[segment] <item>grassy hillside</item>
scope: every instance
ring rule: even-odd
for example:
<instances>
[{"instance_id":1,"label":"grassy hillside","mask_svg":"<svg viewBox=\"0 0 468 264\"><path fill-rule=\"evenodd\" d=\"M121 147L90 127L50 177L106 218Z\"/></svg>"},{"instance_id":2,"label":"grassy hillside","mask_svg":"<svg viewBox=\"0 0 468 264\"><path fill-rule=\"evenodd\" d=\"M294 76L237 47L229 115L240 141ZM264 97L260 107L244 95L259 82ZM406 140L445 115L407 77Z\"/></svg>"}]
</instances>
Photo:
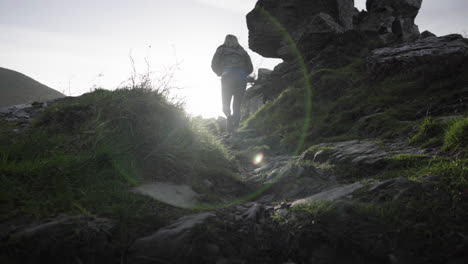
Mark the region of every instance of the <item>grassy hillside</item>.
<instances>
[{"instance_id":1,"label":"grassy hillside","mask_svg":"<svg viewBox=\"0 0 468 264\"><path fill-rule=\"evenodd\" d=\"M35 101L42 101L63 97L65 96L61 93L38 82L27 76L18 72L0 67L0 107L8 106L18 104L29 103Z\"/></svg>"},{"instance_id":2,"label":"grassy hillside","mask_svg":"<svg viewBox=\"0 0 468 264\"><path fill-rule=\"evenodd\" d=\"M48 108L35 122L32 128L21 134L13 131L15 124L10 122L0 123L0 214L3 220L18 217L45 217L62 213L73 214L93 214L118 219L146 219L150 216L160 219L169 217L178 211L148 198L129 192L130 188L144 182L153 181L166 181L189 185L197 192L211 197L227 197L231 193L225 189L235 192L239 190L234 173L234 168L225 149L199 125L188 118L181 107L168 101L163 93L145 88L112 90L98 90L76 98L71 98ZM216 189L209 191L204 184L204 180L210 180ZM223 192L218 195L216 191Z\"/></svg>"}]
</instances>

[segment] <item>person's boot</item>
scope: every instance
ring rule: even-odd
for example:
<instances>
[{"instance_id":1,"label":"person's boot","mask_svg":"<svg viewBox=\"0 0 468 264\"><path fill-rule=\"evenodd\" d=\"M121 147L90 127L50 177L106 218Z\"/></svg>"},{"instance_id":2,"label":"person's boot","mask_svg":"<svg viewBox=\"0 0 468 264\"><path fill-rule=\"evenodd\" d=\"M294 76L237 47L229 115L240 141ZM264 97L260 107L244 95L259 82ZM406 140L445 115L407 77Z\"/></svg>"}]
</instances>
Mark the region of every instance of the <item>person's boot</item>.
<instances>
[{"instance_id":1,"label":"person's boot","mask_svg":"<svg viewBox=\"0 0 468 264\"><path fill-rule=\"evenodd\" d=\"M231 134L233 130L234 126L233 122L233 118L232 116L228 116L226 122L226 128L228 133Z\"/></svg>"}]
</instances>

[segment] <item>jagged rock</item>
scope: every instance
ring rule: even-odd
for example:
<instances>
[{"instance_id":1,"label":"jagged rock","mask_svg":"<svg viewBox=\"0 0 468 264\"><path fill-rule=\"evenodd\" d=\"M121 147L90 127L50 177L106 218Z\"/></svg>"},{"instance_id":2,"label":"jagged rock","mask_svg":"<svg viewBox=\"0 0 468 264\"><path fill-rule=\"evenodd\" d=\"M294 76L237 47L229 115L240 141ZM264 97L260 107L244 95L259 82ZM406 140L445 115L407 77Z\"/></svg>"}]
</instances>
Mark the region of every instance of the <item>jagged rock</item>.
<instances>
[{"instance_id":1,"label":"jagged rock","mask_svg":"<svg viewBox=\"0 0 468 264\"><path fill-rule=\"evenodd\" d=\"M210 212L200 214L181 217L174 223L157 231L157 232L152 235L136 240L130 248L127 259L128 263L154 263L154 260L171 263L184 263L195 260L192 258L202 257L206 250L211 250L210 248L202 247L202 245L197 245L197 241L193 238L197 233L199 226L204 224L208 219L215 216L215 214ZM196 249L197 246L200 247L198 253Z\"/></svg>"},{"instance_id":2,"label":"jagged rock","mask_svg":"<svg viewBox=\"0 0 468 264\"><path fill-rule=\"evenodd\" d=\"M249 47L253 50L265 57L278 58L288 58L294 50L290 50L291 43L288 43L288 34L291 36L293 41L298 43L305 34L321 34L326 36L331 33L341 32L353 28L354 0L311 1L303 0L291 0L283 1L267 0L257 1L256 7L247 15L247 25L249 29Z\"/></svg>"},{"instance_id":3,"label":"jagged rock","mask_svg":"<svg viewBox=\"0 0 468 264\"><path fill-rule=\"evenodd\" d=\"M261 220L263 212L265 209L261 204L255 203L246 211L245 211L243 215L242 216L245 220L257 223L259 223Z\"/></svg>"},{"instance_id":4,"label":"jagged rock","mask_svg":"<svg viewBox=\"0 0 468 264\"><path fill-rule=\"evenodd\" d=\"M372 51L368 58L368 67L374 79L380 79L387 76L391 73L395 73L401 71L410 71L422 65L431 66L432 71L439 71L441 66L447 71L447 67L452 68L457 68L468 63L468 40L457 34L454 34L441 37L432 37L418 40L414 42L401 45L394 47L389 47L377 49Z\"/></svg>"},{"instance_id":5,"label":"jagged rock","mask_svg":"<svg viewBox=\"0 0 468 264\"><path fill-rule=\"evenodd\" d=\"M256 112L265 102L266 95L269 90L269 86L266 84L271 80L273 71L269 69L263 68L259 68L257 75L257 79L254 84L248 89L246 91L242 105L241 111L241 115L243 120L247 118L252 114Z\"/></svg>"},{"instance_id":6,"label":"jagged rock","mask_svg":"<svg viewBox=\"0 0 468 264\"><path fill-rule=\"evenodd\" d=\"M409 42L419 38L419 28L413 23L418 13L422 3L422 0L367 0L367 12L364 12L359 22L359 29L363 31L378 32L382 40L386 42Z\"/></svg>"},{"instance_id":7,"label":"jagged rock","mask_svg":"<svg viewBox=\"0 0 468 264\"><path fill-rule=\"evenodd\" d=\"M134 188L132 191L137 193L151 197L159 201L175 206L185 208L194 208L199 201L200 195L193 190L191 186L185 185L179 185L167 182L154 182L152 183L147 183Z\"/></svg>"},{"instance_id":8,"label":"jagged rock","mask_svg":"<svg viewBox=\"0 0 468 264\"><path fill-rule=\"evenodd\" d=\"M334 201L341 198L345 197L351 194L357 190L365 186L364 185L364 184L358 182L352 184L336 187L329 190L324 191L306 198L294 201L291 206L294 206L311 202L316 201Z\"/></svg>"},{"instance_id":9,"label":"jagged rock","mask_svg":"<svg viewBox=\"0 0 468 264\"><path fill-rule=\"evenodd\" d=\"M261 84L257 84L246 90L246 91L243 102L242 101L241 115L243 120L247 118L251 115L255 113L264 103L265 102L264 97L262 91L267 88L263 85Z\"/></svg>"},{"instance_id":10,"label":"jagged rock","mask_svg":"<svg viewBox=\"0 0 468 264\"><path fill-rule=\"evenodd\" d=\"M258 73L257 82L264 82L270 79L271 75L273 72L272 70L264 68L260 68L259 70L258 68Z\"/></svg>"},{"instance_id":11,"label":"jagged rock","mask_svg":"<svg viewBox=\"0 0 468 264\"><path fill-rule=\"evenodd\" d=\"M114 227L114 223L109 220L90 216L62 216L55 219L42 223L18 229L11 233L0 239L7 242L8 246L12 249L7 259L12 260L4 263L103 263L109 260L108 257L115 253L112 251L110 242L111 231Z\"/></svg>"},{"instance_id":12,"label":"jagged rock","mask_svg":"<svg viewBox=\"0 0 468 264\"><path fill-rule=\"evenodd\" d=\"M422 32L420 36L421 39L423 39L431 37L436 37L436 35L435 34L431 32L426 30L427 31Z\"/></svg>"},{"instance_id":13,"label":"jagged rock","mask_svg":"<svg viewBox=\"0 0 468 264\"><path fill-rule=\"evenodd\" d=\"M319 154L319 151L313 153L305 152L301 157L302 160L313 160L317 162L327 162L335 164L350 164L354 166L371 167L378 166L376 167L382 166L385 162L385 158L386 158L396 155L393 153L408 154L428 154L426 150L408 146L404 143L388 143L366 140L355 140L351 141L330 143L325 143L317 145L318 149L327 149Z\"/></svg>"}]
</instances>

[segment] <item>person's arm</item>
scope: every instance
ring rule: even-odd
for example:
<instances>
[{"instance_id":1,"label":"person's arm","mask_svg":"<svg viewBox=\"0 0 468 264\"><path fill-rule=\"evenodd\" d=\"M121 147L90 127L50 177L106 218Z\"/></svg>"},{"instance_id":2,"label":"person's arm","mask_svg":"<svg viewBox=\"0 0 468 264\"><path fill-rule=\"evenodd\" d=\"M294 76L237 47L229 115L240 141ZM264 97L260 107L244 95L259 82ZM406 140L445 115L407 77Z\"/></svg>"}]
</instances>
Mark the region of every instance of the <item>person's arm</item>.
<instances>
[{"instance_id":1,"label":"person's arm","mask_svg":"<svg viewBox=\"0 0 468 264\"><path fill-rule=\"evenodd\" d=\"M245 62L247 74L250 75L253 71L253 67L251 59L247 52L245 50Z\"/></svg>"},{"instance_id":2,"label":"person's arm","mask_svg":"<svg viewBox=\"0 0 468 264\"><path fill-rule=\"evenodd\" d=\"M218 75L216 76L221 76L222 74L221 64L222 56L222 48L220 47L219 46L215 53L212 60L211 67L214 73L215 72Z\"/></svg>"}]
</instances>

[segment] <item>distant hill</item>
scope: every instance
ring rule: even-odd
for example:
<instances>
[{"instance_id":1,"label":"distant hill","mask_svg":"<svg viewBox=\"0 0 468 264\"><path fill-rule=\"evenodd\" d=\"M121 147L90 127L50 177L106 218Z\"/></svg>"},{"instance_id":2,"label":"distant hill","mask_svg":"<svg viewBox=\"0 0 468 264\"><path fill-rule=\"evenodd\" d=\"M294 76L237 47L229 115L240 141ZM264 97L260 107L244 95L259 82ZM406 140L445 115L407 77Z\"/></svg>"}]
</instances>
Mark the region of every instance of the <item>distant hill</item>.
<instances>
[{"instance_id":1,"label":"distant hill","mask_svg":"<svg viewBox=\"0 0 468 264\"><path fill-rule=\"evenodd\" d=\"M64 97L65 95L49 87L44 85L25 75L18 72L0 67L0 107L8 106L36 101L41 101Z\"/></svg>"}]
</instances>

